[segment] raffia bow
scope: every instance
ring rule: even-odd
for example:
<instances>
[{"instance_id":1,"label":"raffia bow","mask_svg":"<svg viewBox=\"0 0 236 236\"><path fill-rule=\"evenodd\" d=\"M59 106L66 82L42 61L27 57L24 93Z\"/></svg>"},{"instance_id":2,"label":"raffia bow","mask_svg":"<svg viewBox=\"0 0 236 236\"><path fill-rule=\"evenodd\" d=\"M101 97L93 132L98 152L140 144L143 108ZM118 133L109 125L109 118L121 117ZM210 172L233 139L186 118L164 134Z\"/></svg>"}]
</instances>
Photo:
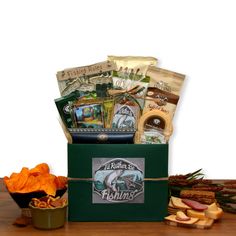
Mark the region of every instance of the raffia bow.
<instances>
[{"instance_id":1,"label":"raffia bow","mask_svg":"<svg viewBox=\"0 0 236 236\"><path fill-rule=\"evenodd\" d=\"M111 96L113 96L115 100L118 100L123 98L126 99L126 98L138 104L138 105L141 111L142 109L138 101L137 102L137 98L140 98L136 95L140 92L144 89L144 88L138 85L136 85L136 86L128 90L111 90L113 89L108 90L108 94Z\"/></svg>"}]
</instances>

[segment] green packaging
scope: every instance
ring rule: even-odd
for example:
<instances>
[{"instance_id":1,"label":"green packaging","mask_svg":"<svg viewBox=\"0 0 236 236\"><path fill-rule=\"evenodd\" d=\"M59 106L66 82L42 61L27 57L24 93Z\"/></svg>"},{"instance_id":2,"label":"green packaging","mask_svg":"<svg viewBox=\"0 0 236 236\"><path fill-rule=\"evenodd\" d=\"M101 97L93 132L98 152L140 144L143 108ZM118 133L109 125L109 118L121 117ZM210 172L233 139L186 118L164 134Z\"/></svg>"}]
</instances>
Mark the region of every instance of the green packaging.
<instances>
[{"instance_id":1,"label":"green packaging","mask_svg":"<svg viewBox=\"0 0 236 236\"><path fill-rule=\"evenodd\" d=\"M63 122L67 128L74 128L71 115L71 111L70 107L69 102L73 102L78 98L80 94L79 91L75 91L70 94L57 99L55 99L55 103L57 107L58 111Z\"/></svg>"}]
</instances>

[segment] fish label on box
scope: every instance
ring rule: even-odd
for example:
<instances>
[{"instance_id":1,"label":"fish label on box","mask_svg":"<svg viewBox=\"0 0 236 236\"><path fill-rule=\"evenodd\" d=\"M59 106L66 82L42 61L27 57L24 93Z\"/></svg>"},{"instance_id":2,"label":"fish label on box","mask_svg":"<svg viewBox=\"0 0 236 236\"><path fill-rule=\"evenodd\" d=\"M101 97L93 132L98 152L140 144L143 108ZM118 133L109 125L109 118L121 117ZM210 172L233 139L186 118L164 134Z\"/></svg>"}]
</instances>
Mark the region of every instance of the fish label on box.
<instances>
[{"instance_id":1,"label":"fish label on box","mask_svg":"<svg viewBox=\"0 0 236 236\"><path fill-rule=\"evenodd\" d=\"M144 180L145 158L93 158L92 163L93 179L94 179L92 192L93 196L93 203L144 203Z\"/></svg>"}]
</instances>

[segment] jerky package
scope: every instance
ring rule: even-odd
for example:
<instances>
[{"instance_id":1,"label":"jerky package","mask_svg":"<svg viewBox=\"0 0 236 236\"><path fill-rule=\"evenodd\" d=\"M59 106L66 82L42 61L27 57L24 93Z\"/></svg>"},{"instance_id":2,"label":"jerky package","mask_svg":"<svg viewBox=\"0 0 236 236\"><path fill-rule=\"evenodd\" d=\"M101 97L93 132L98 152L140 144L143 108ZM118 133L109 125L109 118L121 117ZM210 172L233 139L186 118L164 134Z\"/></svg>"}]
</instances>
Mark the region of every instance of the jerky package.
<instances>
[{"instance_id":1,"label":"jerky package","mask_svg":"<svg viewBox=\"0 0 236 236\"><path fill-rule=\"evenodd\" d=\"M63 96L67 95L76 90L83 92L96 92L98 97L106 97L108 89L112 88L112 71L116 69L114 62L105 61L98 63L92 65L67 69L57 72L57 79L61 95Z\"/></svg>"},{"instance_id":2,"label":"jerky package","mask_svg":"<svg viewBox=\"0 0 236 236\"><path fill-rule=\"evenodd\" d=\"M143 113L157 109L169 114L171 118L173 118L179 98L181 88L185 78L185 75L174 72L156 67L150 66L147 72L147 76L150 76L150 80L146 95L144 108Z\"/></svg>"},{"instance_id":3,"label":"jerky package","mask_svg":"<svg viewBox=\"0 0 236 236\"><path fill-rule=\"evenodd\" d=\"M134 89L133 88L138 86L138 93L134 94L139 103L141 107L142 109L144 105L144 100L147 90L149 79L149 78L145 76L147 70L149 65L156 65L157 63L157 59L152 57L138 57L126 56L122 57L114 56L108 56L108 59L116 64L117 70L113 72L112 78L113 80L113 88L115 89L126 90Z\"/></svg>"}]
</instances>

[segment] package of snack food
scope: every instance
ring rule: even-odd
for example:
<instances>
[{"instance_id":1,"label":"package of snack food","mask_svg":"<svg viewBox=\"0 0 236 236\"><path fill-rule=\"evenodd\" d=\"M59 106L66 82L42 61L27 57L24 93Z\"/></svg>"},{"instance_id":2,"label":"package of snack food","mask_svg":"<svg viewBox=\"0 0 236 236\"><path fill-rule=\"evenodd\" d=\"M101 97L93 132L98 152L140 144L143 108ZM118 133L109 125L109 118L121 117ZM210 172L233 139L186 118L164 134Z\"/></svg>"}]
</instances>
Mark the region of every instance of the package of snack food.
<instances>
[{"instance_id":1,"label":"package of snack food","mask_svg":"<svg viewBox=\"0 0 236 236\"><path fill-rule=\"evenodd\" d=\"M96 128L94 129L104 128L103 115L103 104L101 100L96 99L94 100L90 99L88 100L80 100L73 104L73 114L72 116L75 127L80 128Z\"/></svg>"},{"instance_id":2,"label":"package of snack food","mask_svg":"<svg viewBox=\"0 0 236 236\"><path fill-rule=\"evenodd\" d=\"M112 128L125 129L136 129L137 127L138 120L140 116L140 106L137 100L133 99L131 95L123 94L117 99L115 101L113 116L112 123Z\"/></svg>"},{"instance_id":3,"label":"package of snack food","mask_svg":"<svg viewBox=\"0 0 236 236\"><path fill-rule=\"evenodd\" d=\"M157 62L157 59L153 57L132 56L114 56L110 55L109 57L108 55L108 60L115 63L117 70L118 71L122 69L127 72L141 75L145 75L147 70L150 65L156 66Z\"/></svg>"},{"instance_id":4,"label":"package of snack food","mask_svg":"<svg viewBox=\"0 0 236 236\"><path fill-rule=\"evenodd\" d=\"M61 95L63 96L67 95L76 90L83 92L90 92L97 91L100 98L101 97L105 97L107 89L112 88L112 71L116 69L115 63L107 61L103 62L97 63L92 65L72 68L66 69L62 71L57 72L57 79Z\"/></svg>"},{"instance_id":5,"label":"package of snack food","mask_svg":"<svg viewBox=\"0 0 236 236\"><path fill-rule=\"evenodd\" d=\"M110 99L106 99L103 101L104 117L104 127L107 128L111 128L112 119L114 106L114 99L112 99L108 98Z\"/></svg>"},{"instance_id":6,"label":"package of snack food","mask_svg":"<svg viewBox=\"0 0 236 236\"><path fill-rule=\"evenodd\" d=\"M167 141L162 131L154 130L147 130L145 131L141 134L140 141L141 144L163 144L167 143Z\"/></svg>"},{"instance_id":7,"label":"package of snack food","mask_svg":"<svg viewBox=\"0 0 236 236\"><path fill-rule=\"evenodd\" d=\"M149 65L156 65L157 63L157 59L153 57L144 57L136 56L138 57L130 56L108 56L108 60L114 62L117 68L117 70L113 72L112 76L113 84L113 89L130 90L135 87L139 85L139 92L135 95L141 107L143 108L144 104L144 100L147 90L149 79L149 78L145 76Z\"/></svg>"},{"instance_id":8,"label":"package of snack food","mask_svg":"<svg viewBox=\"0 0 236 236\"><path fill-rule=\"evenodd\" d=\"M163 112L159 110L154 110L146 113L141 116L138 123L138 129L135 136L135 143L140 144L158 144L167 143L171 135L173 130L172 123L170 115Z\"/></svg>"},{"instance_id":9,"label":"package of snack food","mask_svg":"<svg viewBox=\"0 0 236 236\"><path fill-rule=\"evenodd\" d=\"M150 66L147 71L147 74L150 78L149 84L146 95L145 99L145 103L143 113L153 110L157 109L162 111L168 114L173 118L179 98L181 89L185 78L185 75L167 70L161 68L153 67L155 66Z\"/></svg>"},{"instance_id":10,"label":"package of snack food","mask_svg":"<svg viewBox=\"0 0 236 236\"><path fill-rule=\"evenodd\" d=\"M62 97L54 100L61 118L61 119L66 127L67 128L74 128L72 119L71 114L70 102L75 102L80 96L79 90L78 92L77 90L67 95Z\"/></svg>"}]
</instances>

